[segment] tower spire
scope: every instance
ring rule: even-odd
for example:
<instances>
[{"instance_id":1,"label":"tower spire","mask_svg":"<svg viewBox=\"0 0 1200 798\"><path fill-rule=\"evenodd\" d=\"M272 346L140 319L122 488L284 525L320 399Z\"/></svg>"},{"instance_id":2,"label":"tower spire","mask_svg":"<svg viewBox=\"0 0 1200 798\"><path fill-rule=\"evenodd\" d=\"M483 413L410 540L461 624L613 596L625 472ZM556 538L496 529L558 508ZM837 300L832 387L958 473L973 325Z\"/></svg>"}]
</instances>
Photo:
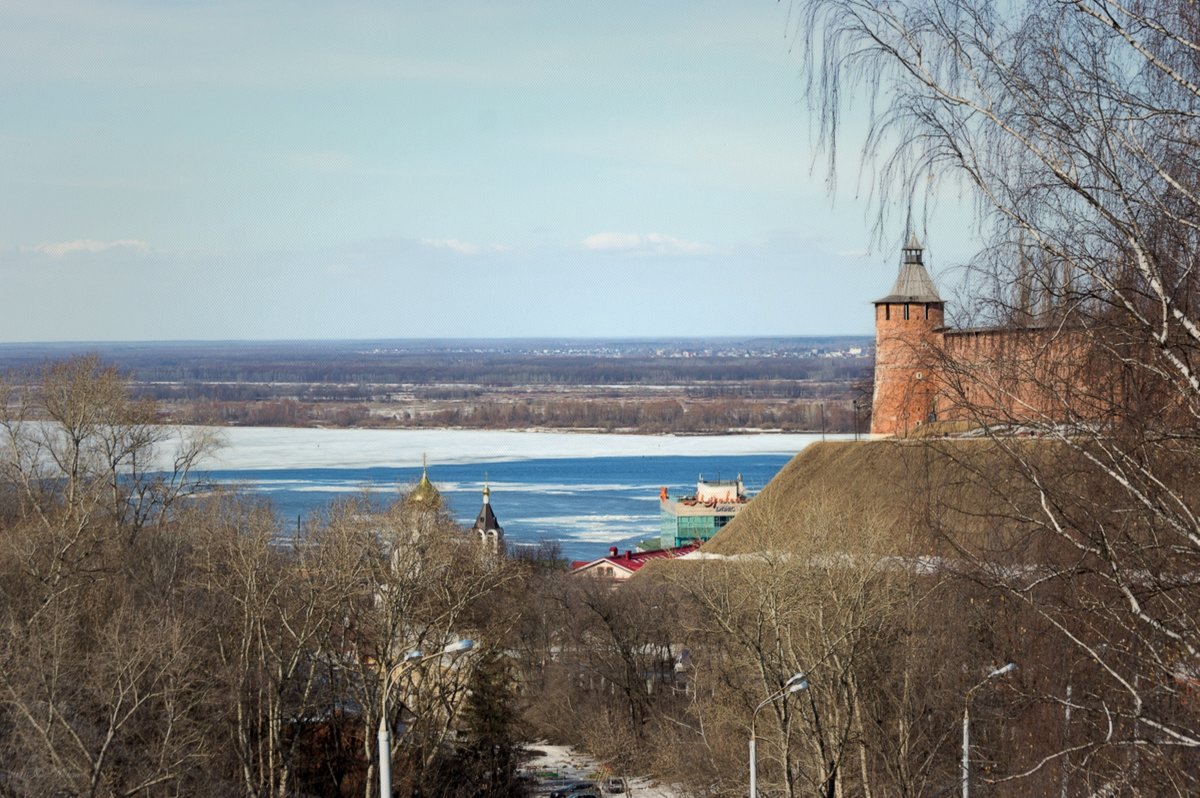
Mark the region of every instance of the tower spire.
<instances>
[{"instance_id":1,"label":"tower spire","mask_svg":"<svg viewBox=\"0 0 1200 798\"><path fill-rule=\"evenodd\" d=\"M910 232L908 240L902 249L901 264L897 278L888 296L876 300L874 304L921 303L942 303L935 284L923 262L923 247L917 238L915 232Z\"/></svg>"},{"instance_id":2,"label":"tower spire","mask_svg":"<svg viewBox=\"0 0 1200 798\"><path fill-rule=\"evenodd\" d=\"M471 529L479 541L484 544L491 553L498 556L503 555L504 551L503 539L504 531L500 525L490 504L490 488L486 473L485 475L482 507Z\"/></svg>"}]
</instances>

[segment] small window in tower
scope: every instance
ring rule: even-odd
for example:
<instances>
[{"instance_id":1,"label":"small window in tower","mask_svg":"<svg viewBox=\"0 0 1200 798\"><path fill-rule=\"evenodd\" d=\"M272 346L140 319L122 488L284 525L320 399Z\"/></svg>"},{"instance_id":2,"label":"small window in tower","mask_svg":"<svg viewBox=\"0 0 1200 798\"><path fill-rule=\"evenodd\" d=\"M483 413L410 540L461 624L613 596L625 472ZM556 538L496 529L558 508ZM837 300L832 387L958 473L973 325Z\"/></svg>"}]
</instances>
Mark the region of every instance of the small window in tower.
<instances>
[{"instance_id":1,"label":"small window in tower","mask_svg":"<svg viewBox=\"0 0 1200 798\"><path fill-rule=\"evenodd\" d=\"M927 321L929 317L929 306L927 303L924 307L924 316Z\"/></svg>"},{"instance_id":2,"label":"small window in tower","mask_svg":"<svg viewBox=\"0 0 1200 798\"><path fill-rule=\"evenodd\" d=\"M890 307L889 303L884 305L885 315L885 320L890 320Z\"/></svg>"},{"instance_id":3,"label":"small window in tower","mask_svg":"<svg viewBox=\"0 0 1200 798\"><path fill-rule=\"evenodd\" d=\"M909 320L909 304L905 302L904 306L903 315L904 320Z\"/></svg>"}]
</instances>

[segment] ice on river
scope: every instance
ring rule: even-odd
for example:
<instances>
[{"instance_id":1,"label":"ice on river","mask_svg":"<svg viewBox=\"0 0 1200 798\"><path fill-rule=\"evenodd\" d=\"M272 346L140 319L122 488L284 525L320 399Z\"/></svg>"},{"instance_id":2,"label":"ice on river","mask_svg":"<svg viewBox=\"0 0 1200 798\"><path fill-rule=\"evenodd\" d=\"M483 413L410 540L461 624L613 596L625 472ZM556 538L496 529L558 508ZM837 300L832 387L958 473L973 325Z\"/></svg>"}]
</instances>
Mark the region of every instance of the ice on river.
<instances>
[{"instance_id":1,"label":"ice on river","mask_svg":"<svg viewBox=\"0 0 1200 798\"><path fill-rule=\"evenodd\" d=\"M756 454L793 454L822 437L818 434L743 434L696 436L437 429L425 430L385 430L234 427L218 430L224 443L203 467L215 470L254 470L259 469L413 467L427 454L430 464L482 463L555 458L666 456L714 456ZM827 436L831 439L847 436Z\"/></svg>"}]
</instances>

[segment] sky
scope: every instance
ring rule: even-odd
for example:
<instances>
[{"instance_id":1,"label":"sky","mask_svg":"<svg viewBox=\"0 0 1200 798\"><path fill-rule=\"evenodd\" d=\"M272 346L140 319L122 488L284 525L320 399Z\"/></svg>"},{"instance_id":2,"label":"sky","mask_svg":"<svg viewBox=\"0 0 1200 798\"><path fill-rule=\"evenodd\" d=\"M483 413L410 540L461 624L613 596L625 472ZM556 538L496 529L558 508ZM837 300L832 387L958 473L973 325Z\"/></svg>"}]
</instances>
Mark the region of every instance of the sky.
<instances>
[{"instance_id":1,"label":"sky","mask_svg":"<svg viewBox=\"0 0 1200 798\"><path fill-rule=\"evenodd\" d=\"M850 167L832 196L817 160L788 2L465 2L340 3L148 0L81 1L0 2L0 292L0 341L81 341L475 337L623 337L870 334L871 300L886 293L896 273L902 228L871 238L872 210ZM929 234L927 259L936 275L966 251L960 224Z\"/></svg>"}]
</instances>

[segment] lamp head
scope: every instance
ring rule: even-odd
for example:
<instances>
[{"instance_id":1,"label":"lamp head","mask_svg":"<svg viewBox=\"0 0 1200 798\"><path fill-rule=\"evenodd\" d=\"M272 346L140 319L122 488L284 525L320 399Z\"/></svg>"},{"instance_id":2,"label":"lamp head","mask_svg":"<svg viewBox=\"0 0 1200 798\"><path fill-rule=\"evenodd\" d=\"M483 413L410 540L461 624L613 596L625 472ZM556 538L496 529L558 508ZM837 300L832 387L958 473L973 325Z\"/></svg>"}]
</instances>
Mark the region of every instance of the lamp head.
<instances>
[{"instance_id":1,"label":"lamp head","mask_svg":"<svg viewBox=\"0 0 1200 798\"><path fill-rule=\"evenodd\" d=\"M442 652L448 654L466 652L474 647L474 641L470 639L460 639L444 647Z\"/></svg>"},{"instance_id":2,"label":"lamp head","mask_svg":"<svg viewBox=\"0 0 1200 798\"><path fill-rule=\"evenodd\" d=\"M994 670L990 673L989 673L987 678L991 678L1001 676L1014 671L1017 667L1016 663L1010 662L1003 666Z\"/></svg>"},{"instance_id":3,"label":"lamp head","mask_svg":"<svg viewBox=\"0 0 1200 798\"><path fill-rule=\"evenodd\" d=\"M807 679L802 672L798 672L791 676L784 685L784 687L787 693L794 693L808 688L809 684Z\"/></svg>"}]
</instances>

